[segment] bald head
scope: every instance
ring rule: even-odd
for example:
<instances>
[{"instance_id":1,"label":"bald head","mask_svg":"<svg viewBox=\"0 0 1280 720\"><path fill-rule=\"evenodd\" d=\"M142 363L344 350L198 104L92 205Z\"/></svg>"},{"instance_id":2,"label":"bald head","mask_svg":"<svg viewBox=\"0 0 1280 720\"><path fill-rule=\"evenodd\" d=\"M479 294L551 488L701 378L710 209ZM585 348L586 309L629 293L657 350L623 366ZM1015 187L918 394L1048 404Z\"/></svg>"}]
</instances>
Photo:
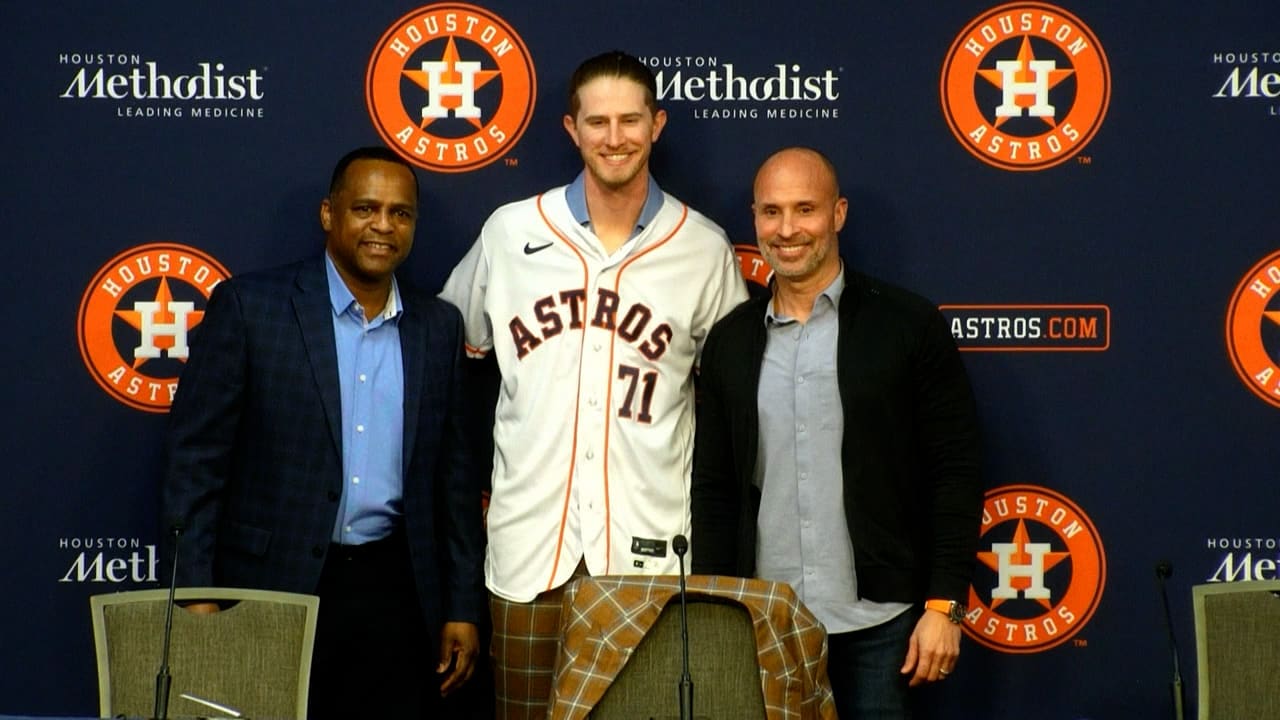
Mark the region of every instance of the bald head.
<instances>
[{"instance_id":1,"label":"bald head","mask_svg":"<svg viewBox=\"0 0 1280 720\"><path fill-rule=\"evenodd\" d=\"M839 272L840 265L837 235L843 227L847 211L847 201L840 197L835 169L829 160L814 149L795 147L778 151L765 160L757 172L753 187L753 210L758 245L774 274L778 289L784 291L801 290L806 293L819 291L832 281Z\"/></svg>"},{"instance_id":2,"label":"bald head","mask_svg":"<svg viewBox=\"0 0 1280 720\"><path fill-rule=\"evenodd\" d=\"M758 191L762 180L765 176L779 171L802 172L811 176L816 190L828 193L833 200L840 196L837 174L835 167L825 155L811 148L797 146L782 149L775 152L764 161L756 173L753 184L753 191Z\"/></svg>"}]
</instances>

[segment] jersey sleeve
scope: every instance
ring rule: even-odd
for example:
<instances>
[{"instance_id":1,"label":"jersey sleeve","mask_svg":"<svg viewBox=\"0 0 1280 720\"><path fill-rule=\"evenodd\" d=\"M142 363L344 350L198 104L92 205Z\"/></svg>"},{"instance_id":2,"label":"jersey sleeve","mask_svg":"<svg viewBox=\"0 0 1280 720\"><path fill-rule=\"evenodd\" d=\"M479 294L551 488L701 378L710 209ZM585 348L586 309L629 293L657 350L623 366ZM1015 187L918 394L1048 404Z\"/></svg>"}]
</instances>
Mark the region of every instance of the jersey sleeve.
<instances>
[{"instance_id":1,"label":"jersey sleeve","mask_svg":"<svg viewBox=\"0 0 1280 720\"><path fill-rule=\"evenodd\" d=\"M696 320L694 335L696 346L695 367L699 365L703 348L707 335L714 324L741 303L748 299L748 293L737 262L726 238L717 271L710 277L700 301L699 316Z\"/></svg>"},{"instance_id":2,"label":"jersey sleeve","mask_svg":"<svg viewBox=\"0 0 1280 720\"><path fill-rule=\"evenodd\" d=\"M489 224L487 223L475 243L452 271L439 296L458 308L463 318L465 352L471 358L483 358L492 350L493 344L492 328L485 310L490 265L485 240Z\"/></svg>"}]
</instances>

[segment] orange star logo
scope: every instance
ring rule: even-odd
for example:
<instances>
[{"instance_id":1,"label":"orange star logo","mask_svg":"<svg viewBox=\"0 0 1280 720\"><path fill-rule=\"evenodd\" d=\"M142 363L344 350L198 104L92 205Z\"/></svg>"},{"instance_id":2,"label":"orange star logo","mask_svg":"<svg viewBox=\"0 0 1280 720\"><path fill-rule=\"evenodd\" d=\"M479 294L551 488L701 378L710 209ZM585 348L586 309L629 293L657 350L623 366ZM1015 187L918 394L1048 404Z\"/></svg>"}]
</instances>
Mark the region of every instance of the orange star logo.
<instances>
[{"instance_id":1,"label":"orange star logo","mask_svg":"<svg viewBox=\"0 0 1280 720\"><path fill-rule=\"evenodd\" d=\"M1015 171L1038 171L1061 164L1081 151L1098 131L1109 104L1111 87L1109 66L1099 40L1083 21L1057 6L1040 1L999 5L974 18L956 37L944 61L940 86L943 111L953 135L976 158L999 169ZM994 89L1002 96L995 107L989 107ZM1009 118L1039 117L1044 123L1021 120L1009 122Z\"/></svg>"},{"instance_id":2,"label":"orange star logo","mask_svg":"<svg viewBox=\"0 0 1280 720\"><path fill-rule=\"evenodd\" d=\"M1030 68L1030 62L1036 60L1029 37L1024 35L1016 60L1019 64L1019 68L1014 75L1014 81L1018 83L1028 83L1036 80ZM999 89L1004 89L1005 73L996 69L978 69L977 74ZM1052 89L1075 72L1071 69L1055 69L1048 72L1048 88ZM1018 95L1015 102L1020 108L1030 107L1034 101L1033 96L1029 95ZM1057 126L1053 116L1042 116L1042 120L1052 127ZM994 123L994 127L999 127L1010 118L1000 116Z\"/></svg>"},{"instance_id":3,"label":"orange star logo","mask_svg":"<svg viewBox=\"0 0 1280 720\"><path fill-rule=\"evenodd\" d=\"M1016 549L1009 559L1012 564L1026 566L1032 564L1032 555L1026 550L1030 540L1024 519L1018 519L1012 542ZM1069 552L1054 551L1042 554L1043 566L1040 570L1047 571L1071 556ZM980 561L993 571L1000 572L1000 556L993 552L980 552L976 554ZM1010 585L1016 590L1025 590L1031 587L1032 578L1025 575L1010 577ZM1041 598L1036 601L1047 609L1052 609L1052 604L1046 599ZM1007 599L994 598L990 608L995 609Z\"/></svg>"},{"instance_id":4,"label":"orange star logo","mask_svg":"<svg viewBox=\"0 0 1280 720\"><path fill-rule=\"evenodd\" d=\"M503 18L484 7L454 0L429 4L409 12L388 27L375 46L365 73L365 103L374 126L388 147L399 153L408 162L434 172L465 173L485 167L513 149L530 123L537 95L535 65L526 43ZM477 92L483 95L483 107L477 101Z\"/></svg>"},{"instance_id":5,"label":"orange star logo","mask_svg":"<svg viewBox=\"0 0 1280 720\"><path fill-rule=\"evenodd\" d=\"M447 66L447 70L441 74L441 84L457 85L463 82L463 76L456 66L460 59L454 37L450 36L441 59ZM404 70L403 74L428 93L432 91L429 74L421 70ZM472 80L474 89L479 89L501 73L497 70L482 70L474 73ZM442 96L439 104L451 110L455 110L461 105L462 97L450 94ZM424 118L419 127L424 130L440 118ZM483 124L479 118L466 118L477 129L483 128Z\"/></svg>"},{"instance_id":6,"label":"orange star logo","mask_svg":"<svg viewBox=\"0 0 1280 720\"><path fill-rule=\"evenodd\" d=\"M1280 250L1262 259L1242 277L1231 297L1225 324L1227 349L1238 378L1259 398L1276 407L1280 407L1280 362L1274 348L1274 326L1280 326L1280 310L1270 309L1275 303L1275 290L1280 273Z\"/></svg>"},{"instance_id":7,"label":"orange star logo","mask_svg":"<svg viewBox=\"0 0 1280 720\"><path fill-rule=\"evenodd\" d=\"M150 322L171 325L177 321L176 315L172 312L170 304L173 299L167 277L162 277L154 301L160 309L150 318ZM141 333L146 320L141 312L134 310L117 310L113 313ZM172 349L176 339L171 335L159 335L152 339L153 345L162 350ZM186 327L188 331L200 323L204 315L204 311L194 310L185 314ZM136 369L152 358L135 356L131 368ZM186 363L186 358L182 356L179 360Z\"/></svg>"},{"instance_id":8,"label":"orange star logo","mask_svg":"<svg viewBox=\"0 0 1280 720\"><path fill-rule=\"evenodd\" d=\"M978 561L968 595L968 614L961 628L972 639L1000 653L1035 653L1060 645L1084 628L1100 603L1105 584L1106 570L1105 554L1097 530L1087 515L1069 498L1041 485L1018 484L988 489L983 503L981 552L974 553Z\"/></svg>"},{"instance_id":9,"label":"orange star logo","mask_svg":"<svg viewBox=\"0 0 1280 720\"><path fill-rule=\"evenodd\" d=\"M167 413L176 391L180 364L167 362L147 363L156 357L187 361L172 354L183 349L179 343L181 335L203 321L205 307L216 286L231 275L215 258L197 248L168 241L132 246L106 262L87 285L77 316L77 336L82 359L93 380L113 398L132 408L152 413ZM131 343L121 321L137 331ZM174 302L174 288L184 300ZM125 300L141 296L141 301Z\"/></svg>"}]
</instances>

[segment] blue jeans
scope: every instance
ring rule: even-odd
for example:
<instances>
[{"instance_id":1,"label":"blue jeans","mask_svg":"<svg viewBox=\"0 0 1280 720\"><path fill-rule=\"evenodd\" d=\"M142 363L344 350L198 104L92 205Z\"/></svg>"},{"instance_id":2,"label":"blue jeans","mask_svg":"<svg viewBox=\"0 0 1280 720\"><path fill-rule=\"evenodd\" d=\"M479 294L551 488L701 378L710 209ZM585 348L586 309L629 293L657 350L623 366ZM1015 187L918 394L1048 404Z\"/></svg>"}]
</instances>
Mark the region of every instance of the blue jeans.
<instances>
[{"instance_id":1,"label":"blue jeans","mask_svg":"<svg viewBox=\"0 0 1280 720\"><path fill-rule=\"evenodd\" d=\"M903 675L899 671L906 657L909 640L919 617L919 609L911 608L885 623L867 629L828 635L828 672L839 716L843 720L908 720L911 716L908 694L909 675Z\"/></svg>"}]
</instances>

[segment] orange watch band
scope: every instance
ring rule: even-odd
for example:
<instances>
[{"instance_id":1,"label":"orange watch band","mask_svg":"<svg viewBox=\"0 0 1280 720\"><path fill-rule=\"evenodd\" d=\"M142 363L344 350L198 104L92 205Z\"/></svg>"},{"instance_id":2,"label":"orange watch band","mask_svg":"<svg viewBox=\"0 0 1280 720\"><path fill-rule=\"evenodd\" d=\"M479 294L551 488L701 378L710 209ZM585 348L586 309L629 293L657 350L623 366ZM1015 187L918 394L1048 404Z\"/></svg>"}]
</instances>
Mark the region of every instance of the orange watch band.
<instances>
[{"instance_id":1,"label":"orange watch band","mask_svg":"<svg viewBox=\"0 0 1280 720\"><path fill-rule=\"evenodd\" d=\"M929 599L924 603L924 607L928 610L936 611L945 615L952 623L959 624L963 620L966 610L963 605L956 601L944 599Z\"/></svg>"}]
</instances>

